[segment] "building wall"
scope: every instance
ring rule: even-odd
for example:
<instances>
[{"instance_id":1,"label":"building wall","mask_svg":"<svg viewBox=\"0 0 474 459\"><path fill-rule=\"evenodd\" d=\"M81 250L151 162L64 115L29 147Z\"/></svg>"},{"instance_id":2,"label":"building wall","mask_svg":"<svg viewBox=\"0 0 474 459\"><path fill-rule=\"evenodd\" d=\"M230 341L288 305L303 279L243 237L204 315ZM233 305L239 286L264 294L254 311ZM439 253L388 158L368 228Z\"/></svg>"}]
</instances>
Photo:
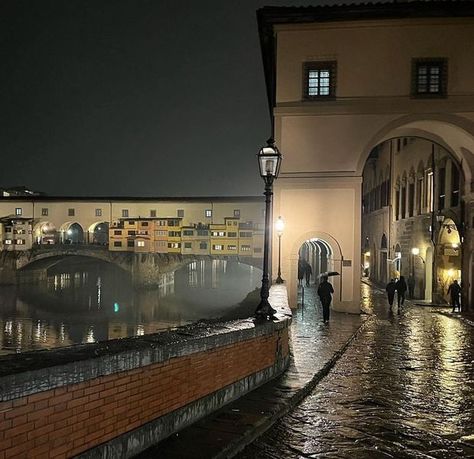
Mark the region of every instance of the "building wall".
<instances>
[{"instance_id":1,"label":"building wall","mask_svg":"<svg viewBox=\"0 0 474 459\"><path fill-rule=\"evenodd\" d=\"M399 138L381 144L374 150L365 167L363 191L364 202L362 247L364 253L370 252L370 276L372 280L384 284L390 278L413 275L415 279L415 299L446 300L447 283L456 278L461 281L456 271L461 270L462 237L469 238L472 229L467 227L461 235L464 216L461 205L464 200L461 167L446 150L437 145L422 139L412 138ZM387 164L390 171L390 190L388 202L381 206L381 190L386 178ZM459 171L459 187L455 185L452 181L454 169ZM386 267L382 266L382 252L388 252ZM382 249L381 243L384 233L387 239L387 250ZM468 285L469 274L467 270L462 277ZM469 246L465 246L465 256L469 258ZM420 251L416 256L412 252L413 247ZM448 227L448 220L458 223ZM461 248L453 252L452 244ZM427 262L432 253L432 264ZM447 219L441 223L439 217Z\"/></svg>"},{"instance_id":2,"label":"building wall","mask_svg":"<svg viewBox=\"0 0 474 459\"><path fill-rule=\"evenodd\" d=\"M358 284L362 251L360 234L361 208L360 192L355 184L351 193L344 189L346 179L360 180L367 159L372 149L385 140L397 137L423 137L447 148L462 167L465 179L463 191L467 203L473 200L472 170L474 165L474 83L472 76L473 66L474 18L395 19L364 20L362 12L358 21L344 21L342 13L336 20L313 20L306 23L288 23L270 18L273 24L276 70L276 103L274 107L275 140L284 157L279 178L275 183L275 214L284 217L286 226L282 241L283 278L289 279L293 286L296 253L295 244L318 232L342 247L343 257L351 258L351 266L343 270L343 304L335 307L358 313L360 295ZM412 59L440 57L448 59L447 97L426 99L412 97ZM337 61L336 96L329 100L303 100L303 65L313 61ZM296 303L296 289L289 288L291 304ZM377 225L386 229L387 222L380 216ZM276 272L277 256L273 251L273 271ZM304 16L305 9L300 9L294 17ZM264 46L264 52L272 53Z\"/></svg>"}]
</instances>

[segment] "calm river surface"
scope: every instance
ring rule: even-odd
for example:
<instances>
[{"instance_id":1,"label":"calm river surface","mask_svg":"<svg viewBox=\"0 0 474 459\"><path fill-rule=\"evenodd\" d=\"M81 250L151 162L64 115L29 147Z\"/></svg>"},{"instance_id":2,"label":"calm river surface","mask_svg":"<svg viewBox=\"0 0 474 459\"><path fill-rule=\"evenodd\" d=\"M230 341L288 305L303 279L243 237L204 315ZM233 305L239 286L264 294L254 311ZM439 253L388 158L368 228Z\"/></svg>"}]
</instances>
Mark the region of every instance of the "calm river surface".
<instances>
[{"instance_id":1,"label":"calm river surface","mask_svg":"<svg viewBox=\"0 0 474 459\"><path fill-rule=\"evenodd\" d=\"M250 292L260 285L261 270L240 263L221 260L205 260L193 263L163 277L159 288L139 291L133 289L129 275L115 266L104 263L65 260L48 270L47 279L33 284L21 284L15 287L0 287L0 354L58 347L152 333L206 318L214 318L229 314Z\"/></svg>"}]
</instances>

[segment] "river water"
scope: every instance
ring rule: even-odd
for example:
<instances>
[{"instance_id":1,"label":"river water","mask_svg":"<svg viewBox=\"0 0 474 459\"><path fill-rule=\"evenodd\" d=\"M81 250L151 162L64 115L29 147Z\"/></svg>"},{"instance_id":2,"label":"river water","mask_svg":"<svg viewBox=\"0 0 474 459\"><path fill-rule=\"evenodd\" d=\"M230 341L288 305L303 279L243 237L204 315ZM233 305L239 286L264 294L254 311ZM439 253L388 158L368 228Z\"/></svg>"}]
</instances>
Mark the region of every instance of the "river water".
<instances>
[{"instance_id":1,"label":"river water","mask_svg":"<svg viewBox=\"0 0 474 459\"><path fill-rule=\"evenodd\" d=\"M10 287L0 287L0 354L20 352L128 337L158 332L199 320L231 315L250 292L260 285L261 270L240 263L221 260L204 260L192 263L172 273L162 276L159 288L148 290L135 290L132 285L130 275L111 264L66 259L48 270L47 279Z\"/></svg>"}]
</instances>

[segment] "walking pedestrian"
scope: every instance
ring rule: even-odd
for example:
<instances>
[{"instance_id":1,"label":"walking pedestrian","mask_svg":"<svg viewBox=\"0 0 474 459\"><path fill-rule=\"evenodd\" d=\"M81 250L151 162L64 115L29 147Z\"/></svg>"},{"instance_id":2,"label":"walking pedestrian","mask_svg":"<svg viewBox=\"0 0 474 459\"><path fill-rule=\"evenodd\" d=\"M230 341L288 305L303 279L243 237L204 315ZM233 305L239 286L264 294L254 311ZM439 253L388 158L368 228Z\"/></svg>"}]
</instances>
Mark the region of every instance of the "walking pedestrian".
<instances>
[{"instance_id":1,"label":"walking pedestrian","mask_svg":"<svg viewBox=\"0 0 474 459\"><path fill-rule=\"evenodd\" d=\"M408 289L409 293L409 297L410 299L414 299L414 292L416 283L415 278L413 274L410 274L407 281Z\"/></svg>"},{"instance_id":2,"label":"walking pedestrian","mask_svg":"<svg viewBox=\"0 0 474 459\"><path fill-rule=\"evenodd\" d=\"M301 286L302 284L302 280L304 276L305 272L305 261L300 257L298 261L298 270L297 274L298 282L298 286Z\"/></svg>"},{"instance_id":3,"label":"walking pedestrian","mask_svg":"<svg viewBox=\"0 0 474 459\"><path fill-rule=\"evenodd\" d=\"M310 264L307 262L305 262L305 274L306 286L309 287L310 285L310 281L312 273L312 269Z\"/></svg>"},{"instance_id":4,"label":"walking pedestrian","mask_svg":"<svg viewBox=\"0 0 474 459\"><path fill-rule=\"evenodd\" d=\"M460 300L461 287L459 285L457 280L455 280L449 285L447 293L450 294L451 298L452 312L455 312L456 308L457 307L459 311L461 311Z\"/></svg>"},{"instance_id":5,"label":"walking pedestrian","mask_svg":"<svg viewBox=\"0 0 474 459\"><path fill-rule=\"evenodd\" d=\"M328 323L330 315L330 306L332 298L332 294L335 292L332 286L328 281L328 276L323 276L317 292L321 302L323 309L323 319L324 323Z\"/></svg>"},{"instance_id":6,"label":"walking pedestrian","mask_svg":"<svg viewBox=\"0 0 474 459\"><path fill-rule=\"evenodd\" d=\"M388 301L390 308L393 306L394 298L396 290L396 284L394 279L390 279L389 283L386 285L386 289L388 300Z\"/></svg>"},{"instance_id":7,"label":"walking pedestrian","mask_svg":"<svg viewBox=\"0 0 474 459\"><path fill-rule=\"evenodd\" d=\"M400 312L400 306L404 305L406 290L407 292L407 284L405 280L404 276L400 276L399 280L396 282L397 300L398 308L398 312Z\"/></svg>"}]
</instances>

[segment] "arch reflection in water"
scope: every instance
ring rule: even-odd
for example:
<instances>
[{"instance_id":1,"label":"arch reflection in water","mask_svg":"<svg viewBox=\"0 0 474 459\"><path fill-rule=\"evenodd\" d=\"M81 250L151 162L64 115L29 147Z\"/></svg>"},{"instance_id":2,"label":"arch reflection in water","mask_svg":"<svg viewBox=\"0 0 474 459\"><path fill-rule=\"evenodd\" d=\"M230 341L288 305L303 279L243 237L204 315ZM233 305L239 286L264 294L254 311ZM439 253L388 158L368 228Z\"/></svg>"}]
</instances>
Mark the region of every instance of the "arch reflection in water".
<instances>
[{"instance_id":1,"label":"arch reflection in water","mask_svg":"<svg viewBox=\"0 0 474 459\"><path fill-rule=\"evenodd\" d=\"M116 267L107 263L87 261L70 257L49 269L45 281L38 278L34 284L21 284L19 288L0 288L0 353L22 352L27 350L58 347L130 336L138 336L171 328L204 318L220 317L227 314L260 284L261 271L247 265L221 260L199 260L175 272L163 274L156 289L146 290L134 290L129 274Z\"/></svg>"}]
</instances>

